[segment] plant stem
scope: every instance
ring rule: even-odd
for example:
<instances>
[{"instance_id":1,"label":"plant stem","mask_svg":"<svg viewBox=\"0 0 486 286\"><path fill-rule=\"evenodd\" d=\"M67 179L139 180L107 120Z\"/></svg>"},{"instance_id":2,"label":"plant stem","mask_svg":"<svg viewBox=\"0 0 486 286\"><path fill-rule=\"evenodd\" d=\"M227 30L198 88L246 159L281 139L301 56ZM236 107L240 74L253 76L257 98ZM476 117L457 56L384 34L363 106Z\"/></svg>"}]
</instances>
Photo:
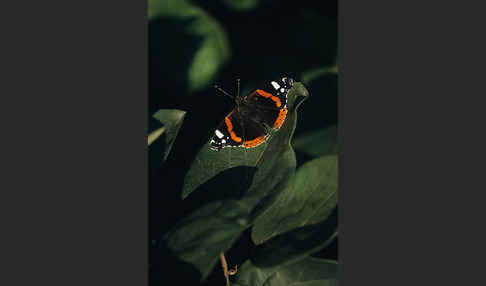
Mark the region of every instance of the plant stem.
<instances>
[{"instance_id":1,"label":"plant stem","mask_svg":"<svg viewBox=\"0 0 486 286\"><path fill-rule=\"evenodd\" d=\"M221 264L224 274L224 275L226 279L226 286L230 286L229 278L228 267L226 259L224 253L222 253L224 252L220 253L220 258Z\"/></svg>"}]
</instances>

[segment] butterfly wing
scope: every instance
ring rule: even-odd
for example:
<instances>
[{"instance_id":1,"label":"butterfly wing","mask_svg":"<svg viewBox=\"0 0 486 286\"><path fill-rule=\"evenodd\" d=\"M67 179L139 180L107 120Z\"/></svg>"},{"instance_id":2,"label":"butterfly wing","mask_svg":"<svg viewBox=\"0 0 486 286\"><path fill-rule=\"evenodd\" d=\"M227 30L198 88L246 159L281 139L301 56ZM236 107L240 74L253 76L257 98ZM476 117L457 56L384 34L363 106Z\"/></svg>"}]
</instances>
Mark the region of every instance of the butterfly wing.
<instances>
[{"instance_id":1,"label":"butterfly wing","mask_svg":"<svg viewBox=\"0 0 486 286\"><path fill-rule=\"evenodd\" d=\"M249 117L244 117L243 121L243 125L244 131L243 129L244 139L243 146L246 148L251 148L256 147L263 143L267 140L268 136L268 132L264 125L256 121Z\"/></svg>"},{"instance_id":2,"label":"butterfly wing","mask_svg":"<svg viewBox=\"0 0 486 286\"><path fill-rule=\"evenodd\" d=\"M248 96L247 101L249 106L248 110L254 110L254 114L249 117L257 120L276 130L279 130L285 120L288 112L287 105L288 94L293 84L293 79L285 77L277 81L270 82L270 86L265 89L257 89Z\"/></svg>"},{"instance_id":3,"label":"butterfly wing","mask_svg":"<svg viewBox=\"0 0 486 286\"><path fill-rule=\"evenodd\" d=\"M218 126L214 133L210 143L213 150L219 150L226 147L238 147L242 145L244 140L243 136L241 135L243 131L243 127L241 117L238 113L236 109L232 110Z\"/></svg>"}]
</instances>

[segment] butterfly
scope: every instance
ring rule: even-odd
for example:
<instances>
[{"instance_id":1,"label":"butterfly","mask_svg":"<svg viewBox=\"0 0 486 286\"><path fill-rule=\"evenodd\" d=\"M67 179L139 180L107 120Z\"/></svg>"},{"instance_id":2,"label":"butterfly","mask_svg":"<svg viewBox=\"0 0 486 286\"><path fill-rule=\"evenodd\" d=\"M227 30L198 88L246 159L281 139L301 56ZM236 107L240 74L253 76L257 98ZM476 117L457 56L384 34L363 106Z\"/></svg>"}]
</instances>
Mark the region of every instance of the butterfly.
<instances>
[{"instance_id":1,"label":"butterfly","mask_svg":"<svg viewBox=\"0 0 486 286\"><path fill-rule=\"evenodd\" d=\"M283 124L287 116L288 111L287 104L288 94L294 83L292 78L284 77L279 80L271 81L267 87L255 90L248 95L240 97L239 90L240 83L238 79L237 97L231 95L217 86L215 88L234 99L235 103L234 109L227 115L214 132L214 134L210 142L210 148L217 151L227 147L237 147L252 148L258 146L266 141L269 137L269 129L278 130Z\"/></svg>"}]
</instances>

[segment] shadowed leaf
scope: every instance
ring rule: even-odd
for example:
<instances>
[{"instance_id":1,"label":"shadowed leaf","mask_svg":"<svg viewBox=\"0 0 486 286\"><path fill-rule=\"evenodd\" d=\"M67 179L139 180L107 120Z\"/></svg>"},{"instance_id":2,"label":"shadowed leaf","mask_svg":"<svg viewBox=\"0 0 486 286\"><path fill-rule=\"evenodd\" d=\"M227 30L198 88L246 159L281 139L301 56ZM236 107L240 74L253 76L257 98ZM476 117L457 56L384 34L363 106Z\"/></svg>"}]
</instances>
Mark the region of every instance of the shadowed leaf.
<instances>
[{"instance_id":1,"label":"shadowed leaf","mask_svg":"<svg viewBox=\"0 0 486 286\"><path fill-rule=\"evenodd\" d=\"M268 268L258 268L249 261L247 261L242 265L233 281L232 285L237 286L289 286L293 285L306 286L338 286L338 265L336 261L309 257L295 263L283 266L279 266Z\"/></svg>"},{"instance_id":2,"label":"shadowed leaf","mask_svg":"<svg viewBox=\"0 0 486 286\"><path fill-rule=\"evenodd\" d=\"M324 222L317 224L309 225L295 229L279 235L259 245L255 248L251 257L252 263L260 267L269 267L277 265L281 265L295 262L321 250L330 245L337 237L338 232L337 225L337 209L335 209L329 217Z\"/></svg>"},{"instance_id":3,"label":"shadowed leaf","mask_svg":"<svg viewBox=\"0 0 486 286\"><path fill-rule=\"evenodd\" d=\"M149 18L149 52L151 60L150 65L150 84L152 88L163 86L167 84L175 84L183 91L191 92L198 91L207 86L229 59L231 53L226 35L219 23L202 9L184 0L149 0L148 14Z\"/></svg>"},{"instance_id":4,"label":"shadowed leaf","mask_svg":"<svg viewBox=\"0 0 486 286\"><path fill-rule=\"evenodd\" d=\"M293 147L298 151L303 153L314 157L318 157L326 155L337 154L339 150L338 141L337 126L333 124L333 126L315 131L310 131L300 135L293 140Z\"/></svg>"},{"instance_id":5,"label":"shadowed leaf","mask_svg":"<svg viewBox=\"0 0 486 286\"><path fill-rule=\"evenodd\" d=\"M240 11L245 12L253 9L257 7L261 0L222 0L222 1L227 7L236 11Z\"/></svg>"},{"instance_id":6,"label":"shadowed leaf","mask_svg":"<svg viewBox=\"0 0 486 286\"><path fill-rule=\"evenodd\" d=\"M244 230L249 227L249 222L247 216L247 207L240 202L233 200L226 200L209 203L193 212L181 221L166 235L164 239L167 248L181 260L194 266L200 272L202 281L205 280L218 261L219 254L228 250Z\"/></svg>"}]
</instances>

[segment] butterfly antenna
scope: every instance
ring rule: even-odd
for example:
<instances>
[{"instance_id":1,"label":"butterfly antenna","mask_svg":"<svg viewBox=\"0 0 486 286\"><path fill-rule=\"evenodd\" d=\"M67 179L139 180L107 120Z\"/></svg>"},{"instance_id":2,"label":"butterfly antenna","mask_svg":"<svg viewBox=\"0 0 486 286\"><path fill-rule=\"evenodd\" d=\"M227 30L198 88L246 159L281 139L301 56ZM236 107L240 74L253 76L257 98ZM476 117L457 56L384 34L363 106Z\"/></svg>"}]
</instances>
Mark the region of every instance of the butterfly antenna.
<instances>
[{"instance_id":1,"label":"butterfly antenna","mask_svg":"<svg viewBox=\"0 0 486 286\"><path fill-rule=\"evenodd\" d=\"M241 96L240 95L240 79L237 79L237 97Z\"/></svg>"},{"instance_id":2,"label":"butterfly antenna","mask_svg":"<svg viewBox=\"0 0 486 286\"><path fill-rule=\"evenodd\" d=\"M214 88L221 92L229 97L233 99L235 99L235 97L222 89L216 84L213 84L213 88Z\"/></svg>"}]
</instances>

